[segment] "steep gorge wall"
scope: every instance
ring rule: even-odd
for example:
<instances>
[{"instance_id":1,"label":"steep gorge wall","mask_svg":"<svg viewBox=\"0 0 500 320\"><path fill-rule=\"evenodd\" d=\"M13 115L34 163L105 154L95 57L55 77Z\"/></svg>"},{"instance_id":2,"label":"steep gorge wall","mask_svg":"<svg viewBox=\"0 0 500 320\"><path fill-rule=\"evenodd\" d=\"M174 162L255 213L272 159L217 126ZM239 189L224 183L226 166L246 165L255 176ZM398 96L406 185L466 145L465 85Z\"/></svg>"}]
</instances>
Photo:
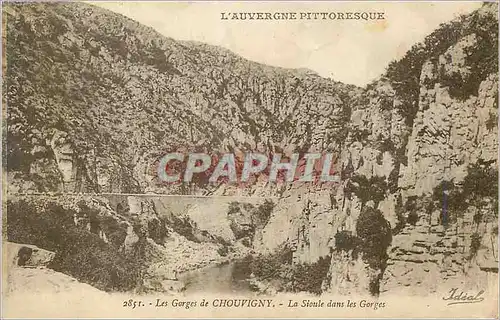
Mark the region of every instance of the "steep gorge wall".
<instances>
[{"instance_id":1,"label":"steep gorge wall","mask_svg":"<svg viewBox=\"0 0 500 320\"><path fill-rule=\"evenodd\" d=\"M444 79L459 76L464 79L471 68L464 59L478 49L477 38L474 34L463 38L439 57L437 62L427 61L422 70L419 107L407 148L408 152L408 166L402 169L400 182L402 198L407 204L409 198L414 197L428 199L432 193L441 192L441 197L448 197L450 202L454 200L451 195L445 194L446 190L439 190L443 183L452 185L462 183L469 173L470 165L477 165L493 169L486 172L497 175L490 178L495 181L493 185L481 185L483 181L476 181L477 188L494 188L498 178L497 163L498 141L498 131L496 123L498 116L498 76L495 72L481 79L477 91L465 98L453 96L453 88L446 84ZM463 280L465 274L479 271L492 272L489 268L498 264L497 250L498 232L496 227L498 214L494 190L492 190L493 197L481 195L481 200L487 204L475 203L463 204L465 213L449 226L444 226L447 216L456 214L451 206L438 207L430 209L419 203L414 225L407 224L393 240L395 244L391 249L390 261L384 286L386 290L402 285L409 286L419 285L435 290L436 283L450 279ZM480 234L477 254L472 252L473 236ZM474 216L481 210L481 220L475 220ZM471 262L473 253L477 255Z\"/></svg>"},{"instance_id":2,"label":"steep gorge wall","mask_svg":"<svg viewBox=\"0 0 500 320\"><path fill-rule=\"evenodd\" d=\"M204 151L212 153L236 151L283 152L303 152L310 150L340 152L339 144L345 136L345 121L349 116L348 101L357 88L322 78L310 71L275 68L248 61L224 49L197 43L175 41L124 17L89 4L9 4L4 12L7 23L4 39L8 56L6 92L9 123L8 138L12 146L7 153L7 164L13 177L31 181L42 191L139 193L146 192L177 194L202 193L211 188L204 180L188 188L158 184L155 174L155 162L168 151ZM20 190L34 188L20 184ZM102 29L102 21L107 21L106 31Z\"/></svg>"},{"instance_id":3,"label":"steep gorge wall","mask_svg":"<svg viewBox=\"0 0 500 320\"><path fill-rule=\"evenodd\" d=\"M498 137L498 74L494 64L478 71L478 65L497 58L495 31L487 38L480 26L468 29L475 20L490 21L496 21L496 5L485 5L465 22L467 32L439 54L428 56L423 62L419 75L417 100L411 101L395 89L390 78L384 78L370 85L358 100L359 106L353 108L348 135L342 150L342 184L336 191L318 202L333 205L321 233L330 235L328 245L332 258L329 280L324 284L327 291L340 293L365 292L382 292L402 290L419 294L437 290L437 286L449 287L468 279L476 279L465 286L480 287L492 282L498 270L497 244L498 238L498 171L497 167ZM384 217L380 231L390 226L392 236L386 252L378 254L379 263L374 263L372 255L348 241L364 241L364 246L379 240L359 239L360 216L375 209ZM302 242L308 243L315 238L315 220L303 224L309 237Z\"/></svg>"}]
</instances>

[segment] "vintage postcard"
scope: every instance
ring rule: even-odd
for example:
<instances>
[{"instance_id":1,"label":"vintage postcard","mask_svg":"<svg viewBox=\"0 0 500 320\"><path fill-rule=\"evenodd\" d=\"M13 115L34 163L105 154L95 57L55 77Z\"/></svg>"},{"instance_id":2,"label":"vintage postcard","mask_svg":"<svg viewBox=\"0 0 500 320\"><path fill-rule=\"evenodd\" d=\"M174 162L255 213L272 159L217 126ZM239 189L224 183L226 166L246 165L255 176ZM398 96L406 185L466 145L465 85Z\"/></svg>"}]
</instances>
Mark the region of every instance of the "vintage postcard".
<instances>
[{"instance_id":1,"label":"vintage postcard","mask_svg":"<svg viewBox=\"0 0 500 320\"><path fill-rule=\"evenodd\" d=\"M2 6L2 318L498 318L498 2L295 1L239 2L128 2L4 2Z\"/></svg>"}]
</instances>

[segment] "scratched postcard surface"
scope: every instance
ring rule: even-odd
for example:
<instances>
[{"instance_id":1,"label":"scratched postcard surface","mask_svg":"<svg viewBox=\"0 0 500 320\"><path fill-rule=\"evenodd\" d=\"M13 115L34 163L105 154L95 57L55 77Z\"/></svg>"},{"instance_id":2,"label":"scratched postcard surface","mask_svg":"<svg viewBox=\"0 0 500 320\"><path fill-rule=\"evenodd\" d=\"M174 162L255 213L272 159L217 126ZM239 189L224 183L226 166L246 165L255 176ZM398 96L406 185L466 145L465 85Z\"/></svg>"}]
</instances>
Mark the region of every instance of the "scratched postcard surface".
<instances>
[{"instance_id":1,"label":"scratched postcard surface","mask_svg":"<svg viewBox=\"0 0 500 320\"><path fill-rule=\"evenodd\" d=\"M498 318L498 3L488 2L113 2L4 3L2 9L3 134L2 181L2 318L284 318Z\"/></svg>"}]
</instances>

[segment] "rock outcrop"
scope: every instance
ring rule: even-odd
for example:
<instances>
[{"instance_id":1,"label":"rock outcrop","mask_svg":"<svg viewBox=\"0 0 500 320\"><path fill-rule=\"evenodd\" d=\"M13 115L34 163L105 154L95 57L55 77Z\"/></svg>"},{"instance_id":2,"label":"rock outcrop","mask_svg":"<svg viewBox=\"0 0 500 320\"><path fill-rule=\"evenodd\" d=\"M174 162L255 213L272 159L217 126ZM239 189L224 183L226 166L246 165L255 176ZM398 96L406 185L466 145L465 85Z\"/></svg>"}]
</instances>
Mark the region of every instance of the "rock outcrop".
<instances>
[{"instance_id":1,"label":"rock outcrop","mask_svg":"<svg viewBox=\"0 0 500 320\"><path fill-rule=\"evenodd\" d=\"M498 270L497 244L498 232L496 225L498 217L498 177L497 160L498 134L497 123L498 77L496 64L490 61L498 56L495 44L496 5L487 4L470 16L443 26L427 38L423 46L417 46L399 64L423 61L413 86L402 87L396 82L398 65L393 63L386 78L374 83L360 98L365 104L352 110L351 127L343 152L344 183L336 194L339 207L334 219L334 232L347 231L355 238L361 212L366 205L378 209L392 229L392 240L382 265L372 268L367 261L361 265L358 258L353 258L353 250L336 247L337 253L332 258L330 290L349 292L367 288L366 283L373 281L378 282L380 292L405 289L408 293L422 294L439 286L451 286L455 284L477 287L484 286ZM432 50L432 41L440 37L441 48ZM351 254L351 259L346 258L345 250ZM484 33L490 25L491 34ZM444 38L443 33L456 39Z\"/></svg>"},{"instance_id":2,"label":"rock outcrop","mask_svg":"<svg viewBox=\"0 0 500 320\"><path fill-rule=\"evenodd\" d=\"M11 267L17 266L20 267L45 267L54 259L55 253L50 251L39 248L33 245L13 243L11 242L6 242L4 245L4 250L6 258L4 261Z\"/></svg>"}]
</instances>

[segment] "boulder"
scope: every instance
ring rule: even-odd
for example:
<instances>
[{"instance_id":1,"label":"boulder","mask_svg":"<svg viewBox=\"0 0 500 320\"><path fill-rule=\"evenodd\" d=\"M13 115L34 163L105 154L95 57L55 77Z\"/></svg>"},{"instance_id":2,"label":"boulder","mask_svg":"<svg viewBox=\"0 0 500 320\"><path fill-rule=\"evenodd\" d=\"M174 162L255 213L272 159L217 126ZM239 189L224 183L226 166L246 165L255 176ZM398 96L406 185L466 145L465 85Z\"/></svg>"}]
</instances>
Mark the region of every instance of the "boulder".
<instances>
[{"instance_id":1,"label":"boulder","mask_svg":"<svg viewBox=\"0 0 500 320\"><path fill-rule=\"evenodd\" d=\"M6 242L4 245L5 252L6 250L8 264L12 266L25 267L45 267L52 261L55 256L54 252L39 248L37 246L26 244L21 244L10 242Z\"/></svg>"}]
</instances>

